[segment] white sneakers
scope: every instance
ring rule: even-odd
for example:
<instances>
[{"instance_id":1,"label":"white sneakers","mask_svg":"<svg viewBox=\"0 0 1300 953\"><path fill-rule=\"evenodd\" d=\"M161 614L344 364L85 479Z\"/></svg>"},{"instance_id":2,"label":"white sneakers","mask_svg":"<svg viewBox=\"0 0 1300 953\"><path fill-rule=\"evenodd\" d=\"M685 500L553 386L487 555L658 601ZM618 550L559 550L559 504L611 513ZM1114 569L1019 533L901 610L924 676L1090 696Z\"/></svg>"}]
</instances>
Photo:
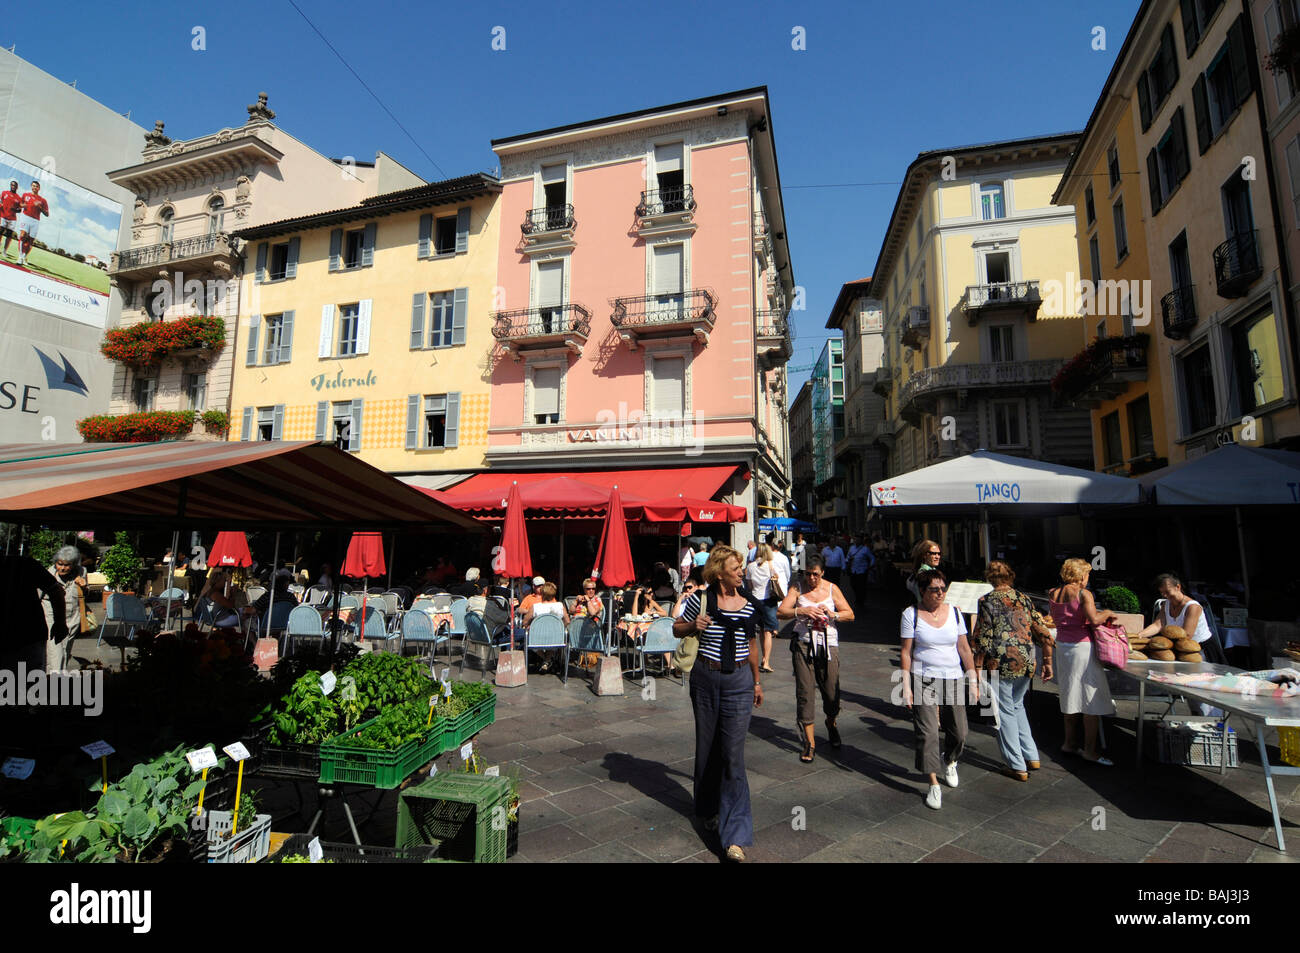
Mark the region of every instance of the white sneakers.
<instances>
[{"instance_id":1,"label":"white sneakers","mask_svg":"<svg viewBox=\"0 0 1300 953\"><path fill-rule=\"evenodd\" d=\"M958 781L957 764L954 762L946 765L944 777L944 782L950 787L955 789L958 785Z\"/></svg>"},{"instance_id":2,"label":"white sneakers","mask_svg":"<svg viewBox=\"0 0 1300 953\"><path fill-rule=\"evenodd\" d=\"M929 808L937 810L941 809L942 801L941 787L936 784L930 786L928 793L925 799L925 803Z\"/></svg>"}]
</instances>

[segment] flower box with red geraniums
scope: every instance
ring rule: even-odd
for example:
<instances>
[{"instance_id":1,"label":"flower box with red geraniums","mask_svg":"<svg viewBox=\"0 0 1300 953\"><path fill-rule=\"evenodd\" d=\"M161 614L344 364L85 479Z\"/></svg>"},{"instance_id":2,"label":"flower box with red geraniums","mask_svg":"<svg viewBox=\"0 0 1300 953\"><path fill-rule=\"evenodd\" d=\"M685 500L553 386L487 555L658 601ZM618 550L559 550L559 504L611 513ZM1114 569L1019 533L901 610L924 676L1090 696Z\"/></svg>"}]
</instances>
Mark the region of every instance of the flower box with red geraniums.
<instances>
[{"instance_id":1,"label":"flower box with red geraniums","mask_svg":"<svg viewBox=\"0 0 1300 953\"><path fill-rule=\"evenodd\" d=\"M161 322L144 322L126 327L106 330L100 351L109 359L124 364L139 366L155 364L178 352L196 350L208 350L215 354L225 346L226 326L220 317L192 316Z\"/></svg>"},{"instance_id":2,"label":"flower box with red geraniums","mask_svg":"<svg viewBox=\"0 0 1300 953\"><path fill-rule=\"evenodd\" d=\"M101 415L87 417L77 422L78 430L84 440L91 443L152 442L177 439L192 432L195 418L195 411L156 411L115 416Z\"/></svg>"}]
</instances>

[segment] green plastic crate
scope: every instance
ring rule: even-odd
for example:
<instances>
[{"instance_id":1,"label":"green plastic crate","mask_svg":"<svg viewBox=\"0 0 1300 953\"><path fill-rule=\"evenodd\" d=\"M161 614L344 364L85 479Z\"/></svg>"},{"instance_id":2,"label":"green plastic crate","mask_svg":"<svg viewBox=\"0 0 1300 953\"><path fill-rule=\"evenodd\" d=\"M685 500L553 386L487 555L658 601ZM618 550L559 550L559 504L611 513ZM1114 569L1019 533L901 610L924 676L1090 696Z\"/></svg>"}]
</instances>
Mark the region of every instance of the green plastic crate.
<instances>
[{"instance_id":1,"label":"green plastic crate","mask_svg":"<svg viewBox=\"0 0 1300 953\"><path fill-rule=\"evenodd\" d=\"M444 720L443 751L451 751L458 748L480 731L494 722L495 716L496 695L492 694L455 718Z\"/></svg>"},{"instance_id":2,"label":"green plastic crate","mask_svg":"<svg viewBox=\"0 0 1300 953\"><path fill-rule=\"evenodd\" d=\"M439 858L484 863L504 863L507 855L508 826L506 816L510 794L510 782L508 778L446 773L402 792L398 808L396 848L409 848L423 844L439 844Z\"/></svg>"},{"instance_id":3,"label":"green plastic crate","mask_svg":"<svg viewBox=\"0 0 1300 953\"><path fill-rule=\"evenodd\" d=\"M445 721L436 717L422 737L408 741L397 749L375 749L350 746L346 739L367 727L375 718L362 723L343 735L335 736L320 747L320 782L325 783L343 782L367 785L380 789L394 789L420 767L436 758L444 749Z\"/></svg>"}]
</instances>

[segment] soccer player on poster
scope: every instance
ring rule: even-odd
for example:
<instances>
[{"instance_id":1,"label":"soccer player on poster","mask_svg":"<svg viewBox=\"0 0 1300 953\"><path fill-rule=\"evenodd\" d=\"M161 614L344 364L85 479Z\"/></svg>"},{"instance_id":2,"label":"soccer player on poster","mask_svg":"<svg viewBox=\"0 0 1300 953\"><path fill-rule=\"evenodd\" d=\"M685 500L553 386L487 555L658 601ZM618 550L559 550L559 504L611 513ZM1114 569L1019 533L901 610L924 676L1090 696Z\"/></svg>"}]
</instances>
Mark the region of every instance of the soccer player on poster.
<instances>
[{"instance_id":1,"label":"soccer player on poster","mask_svg":"<svg viewBox=\"0 0 1300 953\"><path fill-rule=\"evenodd\" d=\"M20 239L20 251L19 264L25 266L27 262L27 256L37 235L41 215L49 216L49 207L46 199L40 196L40 187L39 182L33 181L31 185L32 192L25 193L22 197L23 223Z\"/></svg>"},{"instance_id":2,"label":"soccer player on poster","mask_svg":"<svg viewBox=\"0 0 1300 953\"><path fill-rule=\"evenodd\" d=\"M0 193L0 232L4 237L2 254L7 256L11 240L18 237L16 218L22 203L22 197L18 191L18 184L16 180L11 180L8 189Z\"/></svg>"}]
</instances>

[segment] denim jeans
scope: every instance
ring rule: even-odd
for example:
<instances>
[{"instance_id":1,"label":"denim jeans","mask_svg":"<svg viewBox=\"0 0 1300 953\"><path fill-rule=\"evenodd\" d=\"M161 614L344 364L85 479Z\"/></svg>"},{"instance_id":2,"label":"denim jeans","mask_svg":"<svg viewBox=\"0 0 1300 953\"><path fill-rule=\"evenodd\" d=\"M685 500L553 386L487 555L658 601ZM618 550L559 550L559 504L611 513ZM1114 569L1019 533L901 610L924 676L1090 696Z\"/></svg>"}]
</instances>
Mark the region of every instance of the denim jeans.
<instances>
[{"instance_id":1,"label":"denim jeans","mask_svg":"<svg viewBox=\"0 0 1300 953\"><path fill-rule=\"evenodd\" d=\"M997 698L999 709L998 741L1002 756L1010 770L1022 772L1027 770L1026 761L1039 761L1039 753L1032 735L1025 706L1025 698L1032 680L1030 676L1015 678L1000 676L997 680Z\"/></svg>"},{"instance_id":2,"label":"denim jeans","mask_svg":"<svg viewBox=\"0 0 1300 953\"><path fill-rule=\"evenodd\" d=\"M718 815L718 830L722 845L747 847L753 844L753 822L748 781L744 760L744 746L751 718L754 693L754 682L749 662L739 663L736 671L730 674L709 668L707 659L701 655L690 673L690 694L695 717L696 741L694 782L695 812L700 819Z\"/></svg>"}]
</instances>

